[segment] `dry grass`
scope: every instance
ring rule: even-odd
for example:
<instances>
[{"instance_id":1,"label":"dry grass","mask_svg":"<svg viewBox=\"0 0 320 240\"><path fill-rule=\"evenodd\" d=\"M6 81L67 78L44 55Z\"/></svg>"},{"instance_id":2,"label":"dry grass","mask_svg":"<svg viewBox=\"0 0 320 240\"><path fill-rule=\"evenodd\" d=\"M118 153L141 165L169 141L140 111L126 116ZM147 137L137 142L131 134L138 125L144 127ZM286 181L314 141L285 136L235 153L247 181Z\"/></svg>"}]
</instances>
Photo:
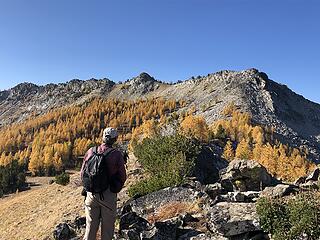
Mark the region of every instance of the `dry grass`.
<instances>
[{"instance_id":1,"label":"dry grass","mask_svg":"<svg viewBox=\"0 0 320 240\"><path fill-rule=\"evenodd\" d=\"M56 225L66 220L73 220L78 216L84 216L83 199L81 195L82 190L79 172L70 171L71 176L69 185L65 186L61 186L56 184L48 185L49 180L54 178L40 177L31 177L26 180L34 185L31 190L10 195L10 196L0 199L0 240L33 240L52 239L52 233ZM119 205L129 199L127 192L127 186L132 184L140 177L135 174L128 175L128 180L125 187L118 196ZM140 168L135 158L131 155L128 164L128 172L133 169ZM99 230L98 236L101 234Z\"/></svg>"},{"instance_id":2,"label":"dry grass","mask_svg":"<svg viewBox=\"0 0 320 240\"><path fill-rule=\"evenodd\" d=\"M75 217L79 215L84 215L83 204L83 198L81 195L81 188L73 184L64 187L56 184L48 185L41 185L31 190L15 194L0 200L0 240L23 240L28 239L33 240L50 239L55 226L59 223L67 219L74 220ZM32 179L36 182L37 182L37 179Z\"/></svg>"},{"instance_id":3,"label":"dry grass","mask_svg":"<svg viewBox=\"0 0 320 240\"><path fill-rule=\"evenodd\" d=\"M191 203L189 202L174 202L166 204L160 207L153 213L148 216L147 219L150 223L152 223L163 220L168 219L184 214L188 213L192 214L201 212L201 208L199 206L198 202Z\"/></svg>"}]
</instances>

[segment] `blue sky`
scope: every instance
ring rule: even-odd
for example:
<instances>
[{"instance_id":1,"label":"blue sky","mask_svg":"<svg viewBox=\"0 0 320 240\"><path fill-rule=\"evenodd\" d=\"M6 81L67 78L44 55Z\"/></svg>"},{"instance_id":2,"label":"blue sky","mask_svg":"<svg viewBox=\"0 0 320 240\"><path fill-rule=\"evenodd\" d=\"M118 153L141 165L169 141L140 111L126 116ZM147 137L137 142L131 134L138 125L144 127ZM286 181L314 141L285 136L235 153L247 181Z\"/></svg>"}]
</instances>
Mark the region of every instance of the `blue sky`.
<instances>
[{"instance_id":1,"label":"blue sky","mask_svg":"<svg viewBox=\"0 0 320 240\"><path fill-rule=\"evenodd\" d=\"M41 84L56 82L65 82L73 78L86 79L107 77L115 81L125 80L146 71L159 80L172 81L183 80L192 76L203 75L225 69L240 70L254 67L267 73L271 79L287 85L295 91L309 99L320 103L320 83L319 79L320 59L320 1L316 0L163 0L89 0L0 0L0 89L6 89L25 81Z\"/></svg>"}]
</instances>

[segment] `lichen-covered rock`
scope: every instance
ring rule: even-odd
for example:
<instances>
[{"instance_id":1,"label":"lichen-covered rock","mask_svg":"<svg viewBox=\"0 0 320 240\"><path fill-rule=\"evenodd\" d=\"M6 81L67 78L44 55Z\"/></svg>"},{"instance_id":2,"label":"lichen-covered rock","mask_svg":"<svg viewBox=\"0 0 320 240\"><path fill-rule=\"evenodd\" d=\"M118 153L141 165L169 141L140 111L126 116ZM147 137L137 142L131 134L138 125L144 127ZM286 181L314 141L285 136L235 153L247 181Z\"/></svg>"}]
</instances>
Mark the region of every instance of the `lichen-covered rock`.
<instances>
[{"instance_id":1,"label":"lichen-covered rock","mask_svg":"<svg viewBox=\"0 0 320 240\"><path fill-rule=\"evenodd\" d=\"M293 193L297 193L299 190L299 188L294 185L280 184L277 185L273 187L267 187L261 192L260 197L271 197L269 198L281 197L286 196Z\"/></svg>"},{"instance_id":2,"label":"lichen-covered rock","mask_svg":"<svg viewBox=\"0 0 320 240\"><path fill-rule=\"evenodd\" d=\"M220 180L222 187L230 191L236 190L247 191L259 191L263 189L267 186L275 185L276 179L273 178L262 165L257 162L253 160L233 160L228 166L228 167L221 172L221 180Z\"/></svg>"},{"instance_id":3,"label":"lichen-covered rock","mask_svg":"<svg viewBox=\"0 0 320 240\"><path fill-rule=\"evenodd\" d=\"M209 218L208 227L210 231L219 233L226 237L231 237L250 232L260 231L261 229L259 225L258 216L257 216L254 203L234 203L220 202L209 209Z\"/></svg>"},{"instance_id":4,"label":"lichen-covered rock","mask_svg":"<svg viewBox=\"0 0 320 240\"><path fill-rule=\"evenodd\" d=\"M203 192L199 191L195 189L183 187L171 187L169 188L163 189L156 192L151 193L147 195L134 200L132 200L125 204L122 211L132 211L136 212L140 216L146 218L148 214L153 212L161 206L169 203L176 202L185 202L194 203L197 199L202 198L210 198Z\"/></svg>"}]
</instances>

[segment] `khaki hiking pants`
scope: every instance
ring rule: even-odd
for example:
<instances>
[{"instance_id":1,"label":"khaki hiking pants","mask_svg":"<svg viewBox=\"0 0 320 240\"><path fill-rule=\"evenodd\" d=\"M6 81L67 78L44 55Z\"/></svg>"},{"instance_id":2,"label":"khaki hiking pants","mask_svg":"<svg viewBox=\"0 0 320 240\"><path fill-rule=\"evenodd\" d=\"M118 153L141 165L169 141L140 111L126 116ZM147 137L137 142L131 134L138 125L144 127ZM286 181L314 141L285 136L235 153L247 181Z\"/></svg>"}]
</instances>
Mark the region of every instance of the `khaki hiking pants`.
<instances>
[{"instance_id":1,"label":"khaki hiking pants","mask_svg":"<svg viewBox=\"0 0 320 240\"><path fill-rule=\"evenodd\" d=\"M117 194L113 193L108 189L103 193L103 197L101 200L100 194L93 194L88 191L85 201L86 226L86 232L83 240L96 240L96 235L101 222L101 240L112 240L114 232L114 227L116 215Z\"/></svg>"}]
</instances>

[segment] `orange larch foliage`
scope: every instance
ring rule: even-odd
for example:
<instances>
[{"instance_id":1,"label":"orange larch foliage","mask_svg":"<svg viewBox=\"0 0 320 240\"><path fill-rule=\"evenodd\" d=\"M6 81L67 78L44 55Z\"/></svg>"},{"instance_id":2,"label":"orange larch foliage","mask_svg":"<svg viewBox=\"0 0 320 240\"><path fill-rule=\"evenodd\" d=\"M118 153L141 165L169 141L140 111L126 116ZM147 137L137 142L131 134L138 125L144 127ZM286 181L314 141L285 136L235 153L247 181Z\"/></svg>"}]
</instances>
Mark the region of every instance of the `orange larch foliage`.
<instances>
[{"instance_id":1,"label":"orange larch foliage","mask_svg":"<svg viewBox=\"0 0 320 240\"><path fill-rule=\"evenodd\" d=\"M20 164L28 165L30 171L34 174L42 174L48 172L51 167L58 171L65 167L73 166L77 163L76 159L87 151L88 147L99 143L103 129L107 126L116 127L120 135L118 141L130 141L132 130L151 119L164 119L178 108L183 102L179 103L174 100L154 99L141 99L134 101L121 101L113 99L96 99L89 103L86 103L81 106L64 107L64 108L53 110L41 116L34 115L22 124L15 124L0 130L0 150L1 154L0 161L0 165L6 165L16 158Z\"/></svg>"}]
</instances>

